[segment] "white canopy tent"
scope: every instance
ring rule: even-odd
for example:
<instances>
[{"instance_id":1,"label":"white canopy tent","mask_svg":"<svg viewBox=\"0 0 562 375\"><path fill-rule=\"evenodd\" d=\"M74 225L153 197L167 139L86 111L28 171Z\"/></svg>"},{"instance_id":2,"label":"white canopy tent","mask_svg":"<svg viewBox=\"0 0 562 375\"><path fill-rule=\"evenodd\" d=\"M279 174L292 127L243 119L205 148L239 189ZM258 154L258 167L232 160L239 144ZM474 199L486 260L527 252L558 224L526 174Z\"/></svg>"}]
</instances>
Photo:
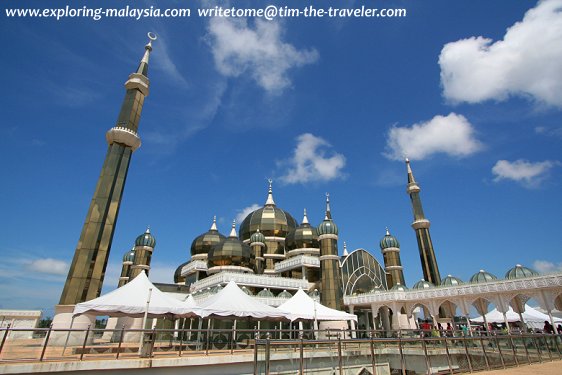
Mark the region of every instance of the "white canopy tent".
<instances>
[{"instance_id":1,"label":"white canopy tent","mask_svg":"<svg viewBox=\"0 0 562 375\"><path fill-rule=\"evenodd\" d=\"M524 322L529 328L535 328L539 329L543 328L545 320L550 322L550 317L526 304L525 306L525 310L522 314ZM487 323L503 323L505 322L503 314L496 309L494 309L485 315ZM509 323L522 321L519 314L514 311L510 305L510 307L506 314L507 320ZM485 317L481 316L470 320L477 323L483 323ZM554 318L554 323L562 323L562 319L558 318Z\"/></svg>"},{"instance_id":2,"label":"white canopy tent","mask_svg":"<svg viewBox=\"0 0 562 375\"><path fill-rule=\"evenodd\" d=\"M292 321L299 320L337 321L343 321L352 320L357 321L357 317L356 315L329 308L317 302L309 296L300 288L295 295L287 301L278 307L278 309L287 313Z\"/></svg>"},{"instance_id":3,"label":"white canopy tent","mask_svg":"<svg viewBox=\"0 0 562 375\"><path fill-rule=\"evenodd\" d=\"M136 317L144 317L145 315L149 317L186 317L197 316L196 307L192 306L168 296L155 287L150 281L144 272L142 272L130 282L119 288L111 292L92 300L80 303L76 305L73 312L74 316L83 314Z\"/></svg>"},{"instance_id":4,"label":"white canopy tent","mask_svg":"<svg viewBox=\"0 0 562 375\"><path fill-rule=\"evenodd\" d=\"M204 318L224 318L228 319L245 318L250 317L262 320L290 320L288 314L284 312L260 302L248 295L238 287L234 281L230 281L221 291L203 301L196 308L199 315Z\"/></svg>"}]
</instances>

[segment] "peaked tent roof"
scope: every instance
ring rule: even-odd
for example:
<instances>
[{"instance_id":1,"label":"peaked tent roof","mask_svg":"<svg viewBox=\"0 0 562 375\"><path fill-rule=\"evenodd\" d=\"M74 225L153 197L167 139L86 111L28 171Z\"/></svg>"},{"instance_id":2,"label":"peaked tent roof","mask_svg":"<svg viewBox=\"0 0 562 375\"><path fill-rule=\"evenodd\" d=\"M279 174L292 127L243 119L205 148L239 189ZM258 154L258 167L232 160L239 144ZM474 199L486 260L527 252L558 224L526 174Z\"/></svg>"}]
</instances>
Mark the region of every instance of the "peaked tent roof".
<instances>
[{"instance_id":1,"label":"peaked tent roof","mask_svg":"<svg viewBox=\"0 0 562 375\"><path fill-rule=\"evenodd\" d=\"M278 309L286 312L291 315L291 320L326 320L337 321L352 320L357 321L357 316L353 314L348 313L327 307L315 301L300 288L295 295L287 301L278 307Z\"/></svg>"},{"instance_id":2,"label":"peaked tent roof","mask_svg":"<svg viewBox=\"0 0 562 375\"><path fill-rule=\"evenodd\" d=\"M545 321L550 321L550 317L546 314L539 311L526 304L525 307L525 311L522 313L524 321L528 326L532 326L536 328L540 328ZM505 323L504 318L502 313L497 310L496 308L485 315L487 323ZM514 311L510 305L510 307L506 314L508 322L517 322L521 320L519 314ZM476 318L470 320L476 322L484 322L483 318L484 317L480 316ZM562 319L554 317L554 321L562 323Z\"/></svg>"},{"instance_id":3,"label":"peaked tent roof","mask_svg":"<svg viewBox=\"0 0 562 375\"><path fill-rule=\"evenodd\" d=\"M252 297L248 295L238 287L234 281L230 281L221 291L200 303L196 308L201 317L221 317L226 318L249 317L266 320L290 320L286 313L277 309L264 304L256 300Z\"/></svg>"},{"instance_id":4,"label":"peaked tent roof","mask_svg":"<svg viewBox=\"0 0 562 375\"><path fill-rule=\"evenodd\" d=\"M148 311L148 317L177 316L185 317L198 315L195 312L196 308L191 307L186 304L173 298L168 296L153 285L143 271L130 282L119 288L109 293L89 301L83 302L76 305L73 312L74 315L86 314L86 313L102 315L117 316L142 317L145 312L149 290L152 289Z\"/></svg>"}]
</instances>

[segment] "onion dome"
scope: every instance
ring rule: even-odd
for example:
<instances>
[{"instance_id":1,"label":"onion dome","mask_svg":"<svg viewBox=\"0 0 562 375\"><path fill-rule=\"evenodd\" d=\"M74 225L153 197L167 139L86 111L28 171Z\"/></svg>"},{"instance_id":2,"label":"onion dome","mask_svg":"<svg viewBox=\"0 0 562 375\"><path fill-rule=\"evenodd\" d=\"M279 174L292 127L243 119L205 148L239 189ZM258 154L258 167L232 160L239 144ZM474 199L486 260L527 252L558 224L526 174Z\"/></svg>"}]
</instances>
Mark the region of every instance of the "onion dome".
<instances>
[{"instance_id":1,"label":"onion dome","mask_svg":"<svg viewBox=\"0 0 562 375\"><path fill-rule=\"evenodd\" d=\"M280 293L279 293L277 297L280 298L285 298L290 299L292 296L292 294L286 290L284 290Z\"/></svg>"},{"instance_id":2,"label":"onion dome","mask_svg":"<svg viewBox=\"0 0 562 375\"><path fill-rule=\"evenodd\" d=\"M270 298L274 297L274 294L268 289L266 288L258 292L257 296L259 297Z\"/></svg>"},{"instance_id":3,"label":"onion dome","mask_svg":"<svg viewBox=\"0 0 562 375\"><path fill-rule=\"evenodd\" d=\"M249 245L240 241L236 235L235 222L233 222L230 236L219 243L212 247L208 254L208 267L210 268L216 266L237 266L251 268L251 250Z\"/></svg>"},{"instance_id":4,"label":"onion dome","mask_svg":"<svg viewBox=\"0 0 562 375\"><path fill-rule=\"evenodd\" d=\"M145 232L137 237L135 241L135 246L144 246L154 248L156 244L156 242L155 238L151 235L149 226Z\"/></svg>"},{"instance_id":5,"label":"onion dome","mask_svg":"<svg viewBox=\"0 0 562 375\"><path fill-rule=\"evenodd\" d=\"M250 296L253 296L253 294L251 290L245 286L244 285L241 289L243 292Z\"/></svg>"},{"instance_id":6,"label":"onion dome","mask_svg":"<svg viewBox=\"0 0 562 375\"><path fill-rule=\"evenodd\" d=\"M260 232L259 227L256 232L251 235L250 239L250 243L265 243L266 240L264 235Z\"/></svg>"},{"instance_id":7,"label":"onion dome","mask_svg":"<svg viewBox=\"0 0 562 375\"><path fill-rule=\"evenodd\" d=\"M223 286L219 284L220 285L217 285L211 288L209 292L211 293L209 294L216 294L222 290L223 288Z\"/></svg>"},{"instance_id":8,"label":"onion dome","mask_svg":"<svg viewBox=\"0 0 562 375\"><path fill-rule=\"evenodd\" d=\"M178 266L174 273L174 283L178 284L179 283L184 283L185 281L185 277L181 276L181 272L184 266L188 264L190 262L188 261L187 261Z\"/></svg>"},{"instance_id":9,"label":"onion dome","mask_svg":"<svg viewBox=\"0 0 562 375\"><path fill-rule=\"evenodd\" d=\"M130 263L132 264L134 262L135 252L134 248L125 253L125 254L123 257L123 263Z\"/></svg>"},{"instance_id":10,"label":"onion dome","mask_svg":"<svg viewBox=\"0 0 562 375\"><path fill-rule=\"evenodd\" d=\"M441 286L455 286L460 285L465 283L460 279L449 274L448 276L441 280Z\"/></svg>"},{"instance_id":11,"label":"onion dome","mask_svg":"<svg viewBox=\"0 0 562 375\"><path fill-rule=\"evenodd\" d=\"M215 216L211 227L208 231L196 237L193 241L191 245L191 254L192 256L200 254L208 254L211 249L216 245L222 242L226 237L218 232L216 224L216 216Z\"/></svg>"},{"instance_id":12,"label":"onion dome","mask_svg":"<svg viewBox=\"0 0 562 375\"><path fill-rule=\"evenodd\" d=\"M386 234L382 239L380 242L380 246L381 250L383 250L389 248L399 248L400 246L399 242L398 241L395 237L390 234L388 228L386 230Z\"/></svg>"},{"instance_id":13,"label":"onion dome","mask_svg":"<svg viewBox=\"0 0 562 375\"><path fill-rule=\"evenodd\" d=\"M430 289L435 287L433 284L423 279L421 279L421 280L415 283L412 287L412 289L422 290L425 289Z\"/></svg>"},{"instance_id":14,"label":"onion dome","mask_svg":"<svg viewBox=\"0 0 562 375\"><path fill-rule=\"evenodd\" d=\"M482 283L497 280L496 276L490 273L483 270L478 271L480 272L474 274L470 279L470 283Z\"/></svg>"},{"instance_id":15,"label":"onion dome","mask_svg":"<svg viewBox=\"0 0 562 375\"><path fill-rule=\"evenodd\" d=\"M285 239L285 246L288 251L297 249L306 248L319 248L318 236L317 236L315 228L314 228L309 224L307 216L306 209L304 211L304 216L301 225L294 229L290 231L287 235Z\"/></svg>"},{"instance_id":16,"label":"onion dome","mask_svg":"<svg viewBox=\"0 0 562 375\"><path fill-rule=\"evenodd\" d=\"M391 291L406 291L409 289L406 286L399 283L395 284L390 290Z\"/></svg>"},{"instance_id":17,"label":"onion dome","mask_svg":"<svg viewBox=\"0 0 562 375\"><path fill-rule=\"evenodd\" d=\"M326 214L324 220L316 229L316 231L318 236L329 234L338 235L338 229L336 225L332 220L332 217L330 207L329 195L330 194L326 193Z\"/></svg>"},{"instance_id":18,"label":"onion dome","mask_svg":"<svg viewBox=\"0 0 562 375\"><path fill-rule=\"evenodd\" d=\"M540 274L534 270L531 269L526 267L519 264L516 265L516 266L506 272L505 277L507 279L516 279L530 277L537 276Z\"/></svg>"},{"instance_id":19,"label":"onion dome","mask_svg":"<svg viewBox=\"0 0 562 375\"><path fill-rule=\"evenodd\" d=\"M243 221L240 227L239 235L241 240L248 240L251 236L259 228L265 237L280 237L285 238L288 232L296 228L297 224L296 220L287 212L277 207L273 199L272 193L271 180L269 180L269 188L268 197L265 204L262 208L256 210L249 214Z\"/></svg>"}]
</instances>

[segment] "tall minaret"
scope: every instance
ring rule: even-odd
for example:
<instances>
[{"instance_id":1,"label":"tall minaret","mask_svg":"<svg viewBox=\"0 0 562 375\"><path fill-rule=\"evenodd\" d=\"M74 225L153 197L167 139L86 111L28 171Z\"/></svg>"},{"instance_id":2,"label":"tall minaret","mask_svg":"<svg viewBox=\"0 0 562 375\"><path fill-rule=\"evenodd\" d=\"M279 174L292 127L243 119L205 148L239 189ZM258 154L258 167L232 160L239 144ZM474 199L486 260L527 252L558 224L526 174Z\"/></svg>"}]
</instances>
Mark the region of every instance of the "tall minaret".
<instances>
[{"instance_id":1,"label":"tall minaret","mask_svg":"<svg viewBox=\"0 0 562 375\"><path fill-rule=\"evenodd\" d=\"M142 144L137 132L144 100L149 93L148 65L150 53L152 49L152 42L157 38L154 34L148 33L149 41L145 48L145 52L136 71L130 75L125 84L126 92L117 121L115 126L106 133L106 138L109 145L105 160L85 221L60 300L59 305L72 305L98 297L101 291L114 232L131 156L133 152Z\"/></svg>"},{"instance_id":2,"label":"tall minaret","mask_svg":"<svg viewBox=\"0 0 562 375\"><path fill-rule=\"evenodd\" d=\"M399 284L405 286L405 281L400 256L400 246L396 237L392 236L387 227L386 234L381 240L379 244L383 257L385 268L387 283L389 289Z\"/></svg>"},{"instance_id":3,"label":"tall minaret","mask_svg":"<svg viewBox=\"0 0 562 375\"><path fill-rule=\"evenodd\" d=\"M329 194L326 194L326 213L324 221L317 227L317 233L320 244L320 272L322 286L321 297L321 303L326 306L342 311L343 303L342 278L337 245L338 235L338 229L332 218L330 207Z\"/></svg>"},{"instance_id":4,"label":"tall minaret","mask_svg":"<svg viewBox=\"0 0 562 375\"><path fill-rule=\"evenodd\" d=\"M424 215L419 193L421 189L416 182L411 169L409 160L406 159L407 172L408 178L407 192L410 196L413 209L414 220L412 226L416 234L424 278L427 281L432 283L436 286L440 284L441 279L429 230L430 222Z\"/></svg>"},{"instance_id":5,"label":"tall minaret","mask_svg":"<svg viewBox=\"0 0 562 375\"><path fill-rule=\"evenodd\" d=\"M135 254L135 250L134 247L124 255L122 265L122 270L121 275L119 279L118 287L120 287L124 285L130 281L130 273L131 267L134 263Z\"/></svg>"}]
</instances>

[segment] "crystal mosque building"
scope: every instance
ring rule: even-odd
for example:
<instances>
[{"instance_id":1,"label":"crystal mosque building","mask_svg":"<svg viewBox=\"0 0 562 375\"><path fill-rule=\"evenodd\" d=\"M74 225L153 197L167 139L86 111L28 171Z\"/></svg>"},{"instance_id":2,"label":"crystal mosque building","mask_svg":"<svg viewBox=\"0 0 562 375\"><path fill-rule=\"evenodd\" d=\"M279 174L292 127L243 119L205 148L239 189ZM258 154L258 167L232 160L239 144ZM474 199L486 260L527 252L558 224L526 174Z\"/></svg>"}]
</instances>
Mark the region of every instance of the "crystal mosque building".
<instances>
[{"instance_id":1,"label":"crystal mosque building","mask_svg":"<svg viewBox=\"0 0 562 375\"><path fill-rule=\"evenodd\" d=\"M317 225L310 223L305 210L299 223L292 214L282 209L275 201L271 180L263 207L250 213L240 224L238 231L234 222L228 235L220 233L213 218L209 229L192 240L189 259L177 267L174 276L174 285L156 284L160 289L181 299L190 294L199 302L215 293L232 280L248 294L271 306L278 306L300 289L315 297L321 304L358 315L357 329L395 329L416 327L415 313L420 310L434 321L451 321L454 316L468 316L473 308L484 315L492 304L505 316L510 307L521 315L528 299L534 298L550 316L554 309L562 310L562 274L540 275L528 268L518 265L506 272L504 280L482 270L465 282L451 275L441 277L430 233L430 222L425 216L420 195L421 189L414 177L410 163L406 160L406 191L411 201L413 216L412 226L417 240L423 279L407 287L401 262L399 241L387 229L380 241L382 263L370 252L361 248L351 251L338 242L337 215L332 216L330 198L327 193L324 220ZM108 151L85 221L53 323L54 328L67 328L75 304L96 298L100 295L128 169L133 153L141 144L138 132L142 109L149 92L148 66L154 35L149 33L150 40L138 67L125 83L125 95L116 124L106 132ZM157 241L148 229L136 238L134 247L124 254L119 286L123 286L141 272L148 272ZM90 317L84 316L76 320L75 327L91 324Z\"/></svg>"}]
</instances>

